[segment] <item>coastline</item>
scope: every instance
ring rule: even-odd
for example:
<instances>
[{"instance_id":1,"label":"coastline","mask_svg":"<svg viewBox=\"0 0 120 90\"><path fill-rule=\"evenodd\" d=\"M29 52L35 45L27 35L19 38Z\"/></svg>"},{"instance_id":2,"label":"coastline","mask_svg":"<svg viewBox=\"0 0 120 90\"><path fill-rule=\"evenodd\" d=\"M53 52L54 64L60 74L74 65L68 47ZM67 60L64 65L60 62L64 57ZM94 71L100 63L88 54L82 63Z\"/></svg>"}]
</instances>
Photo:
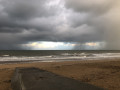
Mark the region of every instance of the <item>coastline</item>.
<instances>
[{"instance_id":1,"label":"coastline","mask_svg":"<svg viewBox=\"0 0 120 90\"><path fill-rule=\"evenodd\" d=\"M10 84L12 76L16 67L35 67L49 71L57 74L63 76L84 82L100 87L110 90L119 90L120 88L120 83L119 85L120 77L120 59L110 59L105 60L89 60L73 61L55 62L40 62L26 63L22 63L4 64L0 64L0 89L3 90L12 90Z\"/></svg>"}]
</instances>

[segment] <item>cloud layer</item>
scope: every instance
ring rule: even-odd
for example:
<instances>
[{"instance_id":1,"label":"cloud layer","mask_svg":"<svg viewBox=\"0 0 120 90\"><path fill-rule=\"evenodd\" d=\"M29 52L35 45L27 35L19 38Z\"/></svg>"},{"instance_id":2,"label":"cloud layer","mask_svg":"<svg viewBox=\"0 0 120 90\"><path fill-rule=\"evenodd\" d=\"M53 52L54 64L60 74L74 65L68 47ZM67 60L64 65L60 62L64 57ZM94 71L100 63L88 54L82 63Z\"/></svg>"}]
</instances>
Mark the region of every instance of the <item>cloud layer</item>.
<instances>
[{"instance_id":1,"label":"cloud layer","mask_svg":"<svg viewBox=\"0 0 120 90\"><path fill-rule=\"evenodd\" d=\"M26 44L27 44L31 42L42 41L64 42L75 42L79 44L75 45L80 48L82 44L84 48L84 44L90 42L103 42L107 44L104 48L102 45L100 49L120 49L120 40L119 42L120 35L119 37L120 29L120 15L119 11L120 7L120 2L119 0L113 1L115 0L28 0L0 0L0 49L29 49L31 48L26 48L21 45Z\"/></svg>"},{"instance_id":2,"label":"cloud layer","mask_svg":"<svg viewBox=\"0 0 120 90\"><path fill-rule=\"evenodd\" d=\"M82 13L86 14L87 18L86 16L85 18L81 23L81 19L77 20L79 19L74 18L72 21L75 23L72 24L76 26L76 27L81 25L85 23L87 25L90 27L93 27L94 35L93 35L96 40L99 41L104 41L106 44L106 46L102 48L105 49L114 49L112 50L116 49L116 50L120 49L120 40L119 42L120 35L119 37L120 29L120 19L119 15L120 15L119 11L120 7L120 2L119 0L113 1L115 0L96 0L98 1L94 0L66 0L66 6L68 9L72 9L73 11L78 13ZM89 36L87 40L89 41ZM95 40L93 39L92 39L93 41ZM76 22L74 22L75 20ZM81 44L81 41L80 42Z\"/></svg>"}]
</instances>

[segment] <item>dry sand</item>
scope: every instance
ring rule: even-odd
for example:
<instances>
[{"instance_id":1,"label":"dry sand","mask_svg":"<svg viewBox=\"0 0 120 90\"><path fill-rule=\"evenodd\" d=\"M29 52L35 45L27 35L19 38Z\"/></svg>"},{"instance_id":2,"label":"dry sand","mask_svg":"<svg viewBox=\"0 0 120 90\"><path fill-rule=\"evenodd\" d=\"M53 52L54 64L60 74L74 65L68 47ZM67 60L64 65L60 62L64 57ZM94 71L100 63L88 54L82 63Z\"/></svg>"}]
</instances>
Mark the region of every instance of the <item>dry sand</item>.
<instances>
[{"instance_id":1,"label":"dry sand","mask_svg":"<svg viewBox=\"0 0 120 90\"><path fill-rule=\"evenodd\" d=\"M45 62L35 63L17 64L4 64L0 65L0 90L12 90L11 87L11 78L13 74L16 67L35 67L49 71L63 76L71 78L85 82L97 86L104 88L108 90L120 90L120 60L118 59L116 60L94 60L78 61L60 62Z\"/></svg>"}]
</instances>

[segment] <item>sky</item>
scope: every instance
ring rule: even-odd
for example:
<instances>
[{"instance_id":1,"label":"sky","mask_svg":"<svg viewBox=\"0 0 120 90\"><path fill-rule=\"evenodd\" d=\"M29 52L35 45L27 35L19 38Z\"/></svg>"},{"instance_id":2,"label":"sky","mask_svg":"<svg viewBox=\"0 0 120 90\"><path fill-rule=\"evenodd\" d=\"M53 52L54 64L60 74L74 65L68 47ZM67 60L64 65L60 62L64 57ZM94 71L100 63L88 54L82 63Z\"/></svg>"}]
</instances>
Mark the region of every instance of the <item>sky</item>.
<instances>
[{"instance_id":1,"label":"sky","mask_svg":"<svg viewBox=\"0 0 120 90\"><path fill-rule=\"evenodd\" d=\"M0 50L120 50L120 0L0 0Z\"/></svg>"}]
</instances>

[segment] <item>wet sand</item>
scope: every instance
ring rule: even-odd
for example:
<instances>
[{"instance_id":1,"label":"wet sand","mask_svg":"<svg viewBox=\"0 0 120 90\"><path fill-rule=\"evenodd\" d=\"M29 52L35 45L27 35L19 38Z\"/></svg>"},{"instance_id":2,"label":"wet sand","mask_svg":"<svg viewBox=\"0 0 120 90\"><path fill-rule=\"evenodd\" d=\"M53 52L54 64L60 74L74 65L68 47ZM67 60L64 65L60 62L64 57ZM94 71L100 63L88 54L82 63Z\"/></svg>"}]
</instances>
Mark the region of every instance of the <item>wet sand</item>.
<instances>
[{"instance_id":1,"label":"wet sand","mask_svg":"<svg viewBox=\"0 0 120 90\"><path fill-rule=\"evenodd\" d=\"M16 67L35 67L49 71L59 75L63 76L77 80L84 82L100 87L110 90L119 90L120 88L120 59L116 59L114 60L96 60L76 61L58 62L47 62L33 63L15 64L1 64L0 67L0 90L12 90L11 87L11 79L13 75L14 71Z\"/></svg>"}]
</instances>

